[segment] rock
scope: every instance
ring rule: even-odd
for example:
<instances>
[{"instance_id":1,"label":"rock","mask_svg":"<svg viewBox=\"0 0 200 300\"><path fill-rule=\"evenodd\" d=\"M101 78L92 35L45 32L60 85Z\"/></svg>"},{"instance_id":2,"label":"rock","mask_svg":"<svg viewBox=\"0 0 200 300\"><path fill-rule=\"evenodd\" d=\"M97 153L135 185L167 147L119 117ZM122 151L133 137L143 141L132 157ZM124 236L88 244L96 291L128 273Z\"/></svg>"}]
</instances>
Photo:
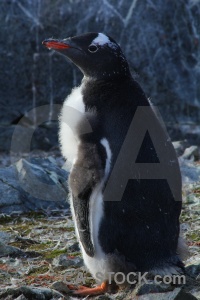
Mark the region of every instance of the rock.
<instances>
[{"instance_id":1,"label":"rock","mask_svg":"<svg viewBox=\"0 0 200 300\"><path fill-rule=\"evenodd\" d=\"M137 296L138 296L151 293L159 293L163 292L172 291L173 289L171 285L167 285L162 283L160 284L156 284L152 281L147 282L149 283L138 284L135 289L135 292Z\"/></svg>"},{"instance_id":2,"label":"rock","mask_svg":"<svg viewBox=\"0 0 200 300\"><path fill-rule=\"evenodd\" d=\"M76 252L80 251L79 243L77 242L73 243L70 247L69 245L68 249L71 253L72 252Z\"/></svg>"},{"instance_id":3,"label":"rock","mask_svg":"<svg viewBox=\"0 0 200 300\"><path fill-rule=\"evenodd\" d=\"M34 297L39 300L39 299L44 300L42 299L47 300L52 298L52 291L50 289L46 288L37 288L27 287L23 286L25 287L21 287L21 290L24 296L28 298L28 299L32 297L32 298Z\"/></svg>"},{"instance_id":4,"label":"rock","mask_svg":"<svg viewBox=\"0 0 200 300\"><path fill-rule=\"evenodd\" d=\"M200 282L200 264L193 264L188 266L187 265L186 270L187 274L189 274L189 276L194 278L198 278Z\"/></svg>"},{"instance_id":5,"label":"rock","mask_svg":"<svg viewBox=\"0 0 200 300\"><path fill-rule=\"evenodd\" d=\"M11 126L0 125L0 151L10 151L12 135L14 130L14 126L10 125Z\"/></svg>"},{"instance_id":6,"label":"rock","mask_svg":"<svg viewBox=\"0 0 200 300\"><path fill-rule=\"evenodd\" d=\"M78 257L70 257L65 254L61 254L61 255L53 259L53 265L56 266L61 266L68 267L72 266L81 267L83 265L83 261L82 258Z\"/></svg>"},{"instance_id":7,"label":"rock","mask_svg":"<svg viewBox=\"0 0 200 300\"><path fill-rule=\"evenodd\" d=\"M1 242L4 243L2 242L6 243L10 241L11 237L11 235L6 232L2 231L0 231L0 244Z\"/></svg>"},{"instance_id":8,"label":"rock","mask_svg":"<svg viewBox=\"0 0 200 300\"><path fill-rule=\"evenodd\" d=\"M139 285L139 283L135 286L128 287L125 289L120 291L120 289L117 294L116 293L114 299L119 300L129 300L133 299L144 300L161 300L159 299L166 300L188 300L192 299L197 300L192 294L191 292L185 291L185 285L184 285L177 287L173 286L175 285L162 284L164 283L157 284L153 281L152 280L148 280L148 282L140 283ZM195 284L193 282L194 286L195 288Z\"/></svg>"},{"instance_id":9,"label":"rock","mask_svg":"<svg viewBox=\"0 0 200 300\"><path fill-rule=\"evenodd\" d=\"M23 296L28 299L36 300L51 300L52 298L52 292L50 289L46 288L37 288L29 286L23 286L19 288L9 288L5 290L0 291L0 300L5 300L6 297L11 296L12 296L12 300L16 299L18 297Z\"/></svg>"},{"instance_id":10,"label":"rock","mask_svg":"<svg viewBox=\"0 0 200 300\"><path fill-rule=\"evenodd\" d=\"M19 249L18 248L6 245L0 241L0 257L9 256L15 256L13 257L20 256L25 256L25 253Z\"/></svg>"},{"instance_id":11,"label":"rock","mask_svg":"<svg viewBox=\"0 0 200 300\"><path fill-rule=\"evenodd\" d=\"M67 295L70 294L70 290L61 282L56 282L50 287L53 289L45 288L37 288L29 286L23 286L19 288L0 289L0 300L24 300L28 299L33 300L56 300L61 299L68 300L73 298ZM164 293L154 293L138 296L137 297L138 300L161 300L159 299L166 300L197 300L197 298L193 296L189 293L184 292L182 288L175 288L173 291ZM135 299L131 291L127 292L123 291L116 294L112 295L107 294L93 297L90 299L99 300L107 300L111 299L122 300L126 300Z\"/></svg>"},{"instance_id":12,"label":"rock","mask_svg":"<svg viewBox=\"0 0 200 300\"><path fill-rule=\"evenodd\" d=\"M198 161L200 157L199 156L199 148L196 146L191 146L188 148L186 148L182 156L183 159L193 159L194 161Z\"/></svg>"},{"instance_id":13,"label":"rock","mask_svg":"<svg viewBox=\"0 0 200 300\"><path fill-rule=\"evenodd\" d=\"M45 165L46 169L39 163L35 164L31 163L24 159L22 159L15 164L18 174L19 182L24 191L28 192L30 195L40 199L47 200L52 200L56 201L60 199L64 199L66 196L65 190L63 190L61 185L60 185L58 173L59 172L63 171L57 168L55 173L55 166L50 165L50 161Z\"/></svg>"},{"instance_id":14,"label":"rock","mask_svg":"<svg viewBox=\"0 0 200 300\"><path fill-rule=\"evenodd\" d=\"M166 300L196 300L198 299L189 293L184 292L182 288L175 288L173 291L164 293L153 293L142 295L137 297L138 300L161 300L159 299ZM123 299L131 299L126 297Z\"/></svg>"},{"instance_id":15,"label":"rock","mask_svg":"<svg viewBox=\"0 0 200 300\"><path fill-rule=\"evenodd\" d=\"M98 300L108 300L117 299L115 300L119 299L117 297L115 298L112 297L112 294L111 296L107 294L103 295L101 295L94 297L93 298L93 299ZM121 300L123 300L122 297Z\"/></svg>"},{"instance_id":16,"label":"rock","mask_svg":"<svg viewBox=\"0 0 200 300\"><path fill-rule=\"evenodd\" d=\"M23 295L21 295L14 300L28 300L28 298L27 298Z\"/></svg>"},{"instance_id":17,"label":"rock","mask_svg":"<svg viewBox=\"0 0 200 300\"><path fill-rule=\"evenodd\" d=\"M184 122L181 123L183 124L179 124L179 130L180 130L177 136L178 136L179 139L185 139L189 141L190 145L200 145L200 127L198 123L191 122L191 124L184 124Z\"/></svg>"},{"instance_id":18,"label":"rock","mask_svg":"<svg viewBox=\"0 0 200 300\"><path fill-rule=\"evenodd\" d=\"M0 204L0 213L5 213L9 214L15 212L13 211L22 212L35 211L51 209L65 209L69 207L69 205L66 200L68 191L66 181L68 176L68 172L58 167L51 158L45 159L40 159L32 158L31 161L24 159L19 160L19 161L7 168L0 168L0 191L1 195Z\"/></svg>"},{"instance_id":19,"label":"rock","mask_svg":"<svg viewBox=\"0 0 200 300\"><path fill-rule=\"evenodd\" d=\"M173 145L175 150L178 157L182 155L184 152L187 146L189 146L188 142L187 140L184 140L180 141L176 141L172 142Z\"/></svg>"},{"instance_id":20,"label":"rock","mask_svg":"<svg viewBox=\"0 0 200 300\"><path fill-rule=\"evenodd\" d=\"M0 151L10 151L12 148L11 141L12 143L13 134L17 129L17 136L15 137L19 142L19 144L22 140L26 141L27 137L31 137L31 141L29 149L29 151L31 151L35 149L39 149L48 150L57 145L58 145L58 125L52 122L51 126L40 126L34 129L26 126L20 125L12 125L8 126L0 124ZM21 142L20 147L21 152L23 152L24 148L24 146Z\"/></svg>"},{"instance_id":21,"label":"rock","mask_svg":"<svg viewBox=\"0 0 200 300\"><path fill-rule=\"evenodd\" d=\"M71 291L64 282L60 281L56 281L58 282L54 282L51 286L51 288L56 290L60 292L61 293L67 294L71 293Z\"/></svg>"},{"instance_id":22,"label":"rock","mask_svg":"<svg viewBox=\"0 0 200 300\"><path fill-rule=\"evenodd\" d=\"M181 156L179 159L179 163L182 177L182 181L184 184L189 183L199 182L200 180L200 165L197 165L190 161L182 158Z\"/></svg>"}]
</instances>

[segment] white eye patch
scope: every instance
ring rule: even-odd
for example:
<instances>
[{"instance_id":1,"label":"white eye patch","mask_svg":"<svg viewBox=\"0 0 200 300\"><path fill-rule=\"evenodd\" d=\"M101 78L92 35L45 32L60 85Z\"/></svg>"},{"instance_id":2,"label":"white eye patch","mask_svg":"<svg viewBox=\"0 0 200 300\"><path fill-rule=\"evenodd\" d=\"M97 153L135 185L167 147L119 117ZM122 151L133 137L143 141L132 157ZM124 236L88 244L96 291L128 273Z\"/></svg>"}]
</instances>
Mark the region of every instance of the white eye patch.
<instances>
[{"instance_id":1,"label":"white eye patch","mask_svg":"<svg viewBox=\"0 0 200 300\"><path fill-rule=\"evenodd\" d=\"M118 45L110 41L110 40L105 34L101 33L99 33L97 37L92 41L91 45L96 45L94 44L101 46L103 46L107 44L107 45L113 49L119 48L118 47Z\"/></svg>"}]
</instances>

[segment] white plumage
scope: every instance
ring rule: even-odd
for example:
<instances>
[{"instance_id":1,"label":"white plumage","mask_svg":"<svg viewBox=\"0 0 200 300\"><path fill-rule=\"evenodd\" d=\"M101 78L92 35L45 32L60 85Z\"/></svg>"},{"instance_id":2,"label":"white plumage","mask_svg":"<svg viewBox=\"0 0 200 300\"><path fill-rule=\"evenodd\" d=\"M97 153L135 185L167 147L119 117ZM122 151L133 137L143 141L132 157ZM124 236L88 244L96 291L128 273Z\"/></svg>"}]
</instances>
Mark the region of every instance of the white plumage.
<instances>
[{"instance_id":1,"label":"white plumage","mask_svg":"<svg viewBox=\"0 0 200 300\"><path fill-rule=\"evenodd\" d=\"M75 127L71 128L70 120L75 118L74 122L78 124L81 120L81 114L85 114L85 106L82 99L82 86L81 86L74 88L71 93L66 99L64 102L63 108L62 108L59 120L60 127L59 134L59 140L62 154L68 162L70 162L72 165L77 156L78 146L78 137L76 133ZM81 113L79 114L75 114L76 110ZM72 108L75 110L69 109L69 110L66 108Z\"/></svg>"}]
</instances>

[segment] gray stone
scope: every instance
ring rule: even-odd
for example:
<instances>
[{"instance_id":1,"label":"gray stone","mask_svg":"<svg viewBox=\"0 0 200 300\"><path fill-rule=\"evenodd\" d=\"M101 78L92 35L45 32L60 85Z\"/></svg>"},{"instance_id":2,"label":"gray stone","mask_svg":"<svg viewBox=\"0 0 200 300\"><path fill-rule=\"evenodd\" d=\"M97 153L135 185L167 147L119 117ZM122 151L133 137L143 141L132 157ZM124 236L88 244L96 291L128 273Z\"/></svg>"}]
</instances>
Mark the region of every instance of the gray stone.
<instances>
[{"instance_id":1,"label":"gray stone","mask_svg":"<svg viewBox=\"0 0 200 300\"><path fill-rule=\"evenodd\" d=\"M190 183L199 182L200 180L200 165L197 165L190 161L182 158L182 157L179 158L179 162L182 178L182 182L185 183Z\"/></svg>"},{"instance_id":2,"label":"gray stone","mask_svg":"<svg viewBox=\"0 0 200 300\"><path fill-rule=\"evenodd\" d=\"M194 278L198 278L200 282L200 264L193 264L188 266L187 265L186 270L187 274L189 274L189 276Z\"/></svg>"},{"instance_id":3,"label":"gray stone","mask_svg":"<svg viewBox=\"0 0 200 300\"><path fill-rule=\"evenodd\" d=\"M66 200L68 191L66 181L69 173L60 168L50 159L40 159L32 158L30 162L25 159L19 160L16 164L9 167L0 169L0 191L1 195L0 204L0 213L5 213L9 214L15 212L27 212L33 210L35 211L51 209L65 209L69 207L69 205Z\"/></svg>"},{"instance_id":4,"label":"gray stone","mask_svg":"<svg viewBox=\"0 0 200 300\"><path fill-rule=\"evenodd\" d=\"M189 146L188 141L186 140L182 140L184 141L176 141L172 142L173 145L175 150L178 157L182 155L184 152L187 146Z\"/></svg>"},{"instance_id":5,"label":"gray stone","mask_svg":"<svg viewBox=\"0 0 200 300\"><path fill-rule=\"evenodd\" d=\"M28 192L33 197L45 200L58 199L64 199L65 196L66 198L66 194L64 190L60 188L59 179L59 178L56 172L48 168L48 172L41 166L37 164L33 164L24 159L22 159L16 163L16 170L17 168L19 182L24 191Z\"/></svg>"},{"instance_id":6,"label":"gray stone","mask_svg":"<svg viewBox=\"0 0 200 300\"><path fill-rule=\"evenodd\" d=\"M76 300L74 299L70 296L69 295L65 295L57 291L52 289L52 296L53 296L51 300Z\"/></svg>"},{"instance_id":7,"label":"gray stone","mask_svg":"<svg viewBox=\"0 0 200 300\"><path fill-rule=\"evenodd\" d=\"M70 300L71 298L65 296L58 292L58 291L47 288L37 288L30 286L21 286L23 287L16 288L12 288L0 289L0 300L48 300L59 300L61 299L66 300Z\"/></svg>"},{"instance_id":8,"label":"gray stone","mask_svg":"<svg viewBox=\"0 0 200 300\"><path fill-rule=\"evenodd\" d=\"M24 252L17 248L12 246L9 246L0 241L0 257L9 256L24 256L25 254Z\"/></svg>"},{"instance_id":9,"label":"gray stone","mask_svg":"<svg viewBox=\"0 0 200 300\"><path fill-rule=\"evenodd\" d=\"M156 293L148 294L137 297L138 300L161 300L159 299L166 300L197 300L197 298L190 294L183 291L182 288L175 288L173 291L164 293Z\"/></svg>"},{"instance_id":10,"label":"gray stone","mask_svg":"<svg viewBox=\"0 0 200 300\"><path fill-rule=\"evenodd\" d=\"M15 143L19 141L20 148L20 152L26 152L22 150L29 150L29 152L35 149L39 149L48 150L58 144L58 136L57 132L58 128L57 123L52 122L51 125L46 126L48 125L39 126L34 129L33 127L20 125L11 125L9 126L0 124L0 151L11 151L13 146L12 144L13 138L14 136L15 140ZM31 142L29 146L29 149L24 149L24 145L23 144L25 140L30 137L31 137Z\"/></svg>"},{"instance_id":11,"label":"gray stone","mask_svg":"<svg viewBox=\"0 0 200 300\"><path fill-rule=\"evenodd\" d=\"M184 139L188 140L189 144L192 145L200 145L200 127L198 123L194 124L194 122L191 122L191 124L184 124L184 122L181 122L178 127L179 127L179 133L177 133L177 137L180 139Z\"/></svg>"},{"instance_id":12,"label":"gray stone","mask_svg":"<svg viewBox=\"0 0 200 300\"><path fill-rule=\"evenodd\" d=\"M12 135L13 134L14 126L10 125L11 126L0 125L0 151L10 151Z\"/></svg>"},{"instance_id":13,"label":"gray stone","mask_svg":"<svg viewBox=\"0 0 200 300\"><path fill-rule=\"evenodd\" d=\"M67 255L63 254L61 254L61 255L53 259L53 265L56 266L61 266L68 267L72 266L81 267L83 264L83 262L82 258L78 257L69 258Z\"/></svg>"},{"instance_id":14,"label":"gray stone","mask_svg":"<svg viewBox=\"0 0 200 300\"><path fill-rule=\"evenodd\" d=\"M195 161L199 160L199 148L196 146L191 146L188 148L186 148L182 156L182 158L187 159L193 159Z\"/></svg>"},{"instance_id":15,"label":"gray stone","mask_svg":"<svg viewBox=\"0 0 200 300\"><path fill-rule=\"evenodd\" d=\"M68 247L68 250L72 252L76 252L80 251L79 243L77 242L74 243Z\"/></svg>"},{"instance_id":16,"label":"gray stone","mask_svg":"<svg viewBox=\"0 0 200 300\"><path fill-rule=\"evenodd\" d=\"M27 298L23 295L21 295L14 300L28 300L28 298Z\"/></svg>"},{"instance_id":17,"label":"gray stone","mask_svg":"<svg viewBox=\"0 0 200 300\"><path fill-rule=\"evenodd\" d=\"M28 287L24 286L20 288L20 289L24 296L28 298L28 299L32 297L32 298L35 297L35 299L42 300L50 300L52 297L52 291L50 289L46 288L40 288Z\"/></svg>"},{"instance_id":18,"label":"gray stone","mask_svg":"<svg viewBox=\"0 0 200 300\"><path fill-rule=\"evenodd\" d=\"M10 241L11 237L12 236L8 233L3 231L0 231L0 243L3 242L1 243L6 243Z\"/></svg>"},{"instance_id":19,"label":"gray stone","mask_svg":"<svg viewBox=\"0 0 200 300\"><path fill-rule=\"evenodd\" d=\"M51 286L51 288L56 290L62 293L66 294L71 293L71 291L64 282L60 281L56 281L58 282L54 282Z\"/></svg>"},{"instance_id":20,"label":"gray stone","mask_svg":"<svg viewBox=\"0 0 200 300\"><path fill-rule=\"evenodd\" d=\"M6 297L11 296L13 297L13 300L22 295L26 298L32 300L51 300L52 298L52 292L50 289L46 288L37 288L29 286L23 286L19 288L9 288L0 290L0 299L4 300Z\"/></svg>"},{"instance_id":21,"label":"gray stone","mask_svg":"<svg viewBox=\"0 0 200 300\"><path fill-rule=\"evenodd\" d=\"M138 284L140 285L136 286L135 292L137 296L138 296L151 293L161 293L166 292L174 290L173 289L171 285L167 285L162 283L160 284L156 284L152 281L148 281L150 282L148 283Z\"/></svg>"},{"instance_id":22,"label":"gray stone","mask_svg":"<svg viewBox=\"0 0 200 300\"><path fill-rule=\"evenodd\" d=\"M106 295L101 295L94 297L93 298L93 299L98 300L109 300L116 299L116 300L119 298L113 298L113 296L112 295L104 294Z\"/></svg>"}]
</instances>

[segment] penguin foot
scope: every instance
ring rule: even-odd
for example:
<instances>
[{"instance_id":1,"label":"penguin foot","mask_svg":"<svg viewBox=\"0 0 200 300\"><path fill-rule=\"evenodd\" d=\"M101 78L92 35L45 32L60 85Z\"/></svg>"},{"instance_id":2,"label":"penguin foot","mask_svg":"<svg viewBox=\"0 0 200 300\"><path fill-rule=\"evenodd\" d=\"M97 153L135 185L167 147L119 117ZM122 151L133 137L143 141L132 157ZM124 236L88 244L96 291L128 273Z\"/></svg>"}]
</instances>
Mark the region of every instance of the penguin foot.
<instances>
[{"instance_id":1,"label":"penguin foot","mask_svg":"<svg viewBox=\"0 0 200 300\"><path fill-rule=\"evenodd\" d=\"M73 291L73 294L81 296L90 296L103 294L108 291L108 284L107 280L100 285L93 288L91 288L83 286L77 286L79 287L72 285L68 285L68 288Z\"/></svg>"}]
</instances>

